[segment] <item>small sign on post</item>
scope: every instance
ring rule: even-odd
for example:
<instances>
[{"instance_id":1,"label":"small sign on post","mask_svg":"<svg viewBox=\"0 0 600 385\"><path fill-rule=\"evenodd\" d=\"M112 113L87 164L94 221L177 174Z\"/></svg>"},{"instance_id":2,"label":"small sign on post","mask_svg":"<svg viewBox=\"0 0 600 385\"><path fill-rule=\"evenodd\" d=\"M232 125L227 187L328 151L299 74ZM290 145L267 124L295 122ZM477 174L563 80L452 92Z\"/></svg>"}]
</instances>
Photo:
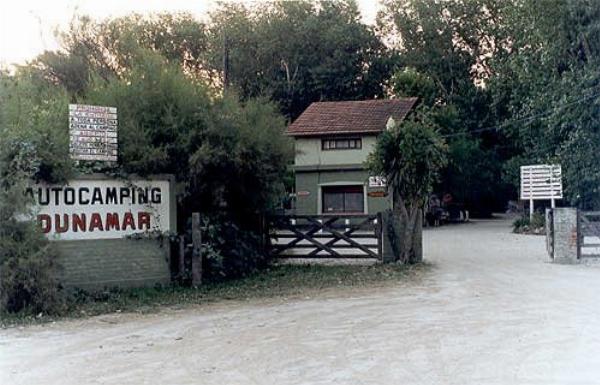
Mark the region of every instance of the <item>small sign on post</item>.
<instances>
[{"instance_id":1,"label":"small sign on post","mask_svg":"<svg viewBox=\"0 0 600 385\"><path fill-rule=\"evenodd\" d=\"M529 200L530 204L530 219L534 211L534 200L551 200L551 208L555 208L555 200L563 198L562 189L562 171L560 165L531 165L527 166L521 166L520 173L521 180L520 199L525 200Z\"/></svg>"},{"instance_id":2,"label":"small sign on post","mask_svg":"<svg viewBox=\"0 0 600 385\"><path fill-rule=\"evenodd\" d=\"M117 108L113 107L109 107L77 104L69 104L69 111L70 154L72 159L77 160L100 161L117 162L118 143L117 128L118 124L117 115Z\"/></svg>"},{"instance_id":3,"label":"small sign on post","mask_svg":"<svg viewBox=\"0 0 600 385\"><path fill-rule=\"evenodd\" d=\"M368 182L369 187L386 187L387 183L386 178L381 176L370 176Z\"/></svg>"}]
</instances>

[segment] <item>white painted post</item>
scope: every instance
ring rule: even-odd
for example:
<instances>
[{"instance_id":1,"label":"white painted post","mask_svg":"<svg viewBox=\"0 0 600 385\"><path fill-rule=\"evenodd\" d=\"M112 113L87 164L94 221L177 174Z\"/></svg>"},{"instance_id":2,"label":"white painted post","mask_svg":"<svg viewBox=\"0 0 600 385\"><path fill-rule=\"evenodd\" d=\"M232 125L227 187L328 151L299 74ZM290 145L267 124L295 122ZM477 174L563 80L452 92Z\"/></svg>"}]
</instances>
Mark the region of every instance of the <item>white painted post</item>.
<instances>
[{"instance_id":1,"label":"white painted post","mask_svg":"<svg viewBox=\"0 0 600 385\"><path fill-rule=\"evenodd\" d=\"M529 207L530 215L530 222L533 218L534 209L533 190L533 175L532 168L529 169L530 179L529 177L530 183L530 209Z\"/></svg>"},{"instance_id":2,"label":"white painted post","mask_svg":"<svg viewBox=\"0 0 600 385\"><path fill-rule=\"evenodd\" d=\"M554 165L550 165L549 168L549 174L550 174L549 178L550 184L551 204L551 208L554 209L555 207L555 200L554 196L555 196L553 176L554 172Z\"/></svg>"},{"instance_id":3,"label":"white painted post","mask_svg":"<svg viewBox=\"0 0 600 385\"><path fill-rule=\"evenodd\" d=\"M534 200L532 199L530 199L529 212L529 216L531 221L533 219L534 209Z\"/></svg>"}]
</instances>

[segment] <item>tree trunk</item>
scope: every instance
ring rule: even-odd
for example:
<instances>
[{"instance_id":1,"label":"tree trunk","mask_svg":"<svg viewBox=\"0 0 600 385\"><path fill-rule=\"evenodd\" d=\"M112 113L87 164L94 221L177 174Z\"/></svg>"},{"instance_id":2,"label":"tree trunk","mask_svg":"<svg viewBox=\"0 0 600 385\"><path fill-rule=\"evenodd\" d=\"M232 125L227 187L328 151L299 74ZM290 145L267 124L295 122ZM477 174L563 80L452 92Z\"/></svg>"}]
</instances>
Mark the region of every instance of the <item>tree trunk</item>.
<instances>
[{"instance_id":1,"label":"tree trunk","mask_svg":"<svg viewBox=\"0 0 600 385\"><path fill-rule=\"evenodd\" d=\"M398 205L391 213L387 228L388 234L396 262L401 264L412 263L417 263L422 261L422 211L418 206L414 205L408 208Z\"/></svg>"}]
</instances>

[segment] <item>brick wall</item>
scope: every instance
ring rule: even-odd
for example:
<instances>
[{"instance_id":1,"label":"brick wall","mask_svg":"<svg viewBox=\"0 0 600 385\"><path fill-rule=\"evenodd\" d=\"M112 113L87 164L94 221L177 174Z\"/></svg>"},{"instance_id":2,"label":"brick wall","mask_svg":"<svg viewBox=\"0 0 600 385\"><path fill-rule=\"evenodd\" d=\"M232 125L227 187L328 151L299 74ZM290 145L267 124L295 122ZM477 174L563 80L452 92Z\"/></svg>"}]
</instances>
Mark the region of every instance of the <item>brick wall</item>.
<instances>
[{"instance_id":1,"label":"brick wall","mask_svg":"<svg viewBox=\"0 0 600 385\"><path fill-rule=\"evenodd\" d=\"M127 287L152 286L156 284L168 284L170 280L168 257L168 243L164 248L157 240L149 239L111 239L107 240L92 240L60 241L54 242L60 253L59 261L62 266L61 280L66 287L75 287L90 290L114 287Z\"/></svg>"}]
</instances>

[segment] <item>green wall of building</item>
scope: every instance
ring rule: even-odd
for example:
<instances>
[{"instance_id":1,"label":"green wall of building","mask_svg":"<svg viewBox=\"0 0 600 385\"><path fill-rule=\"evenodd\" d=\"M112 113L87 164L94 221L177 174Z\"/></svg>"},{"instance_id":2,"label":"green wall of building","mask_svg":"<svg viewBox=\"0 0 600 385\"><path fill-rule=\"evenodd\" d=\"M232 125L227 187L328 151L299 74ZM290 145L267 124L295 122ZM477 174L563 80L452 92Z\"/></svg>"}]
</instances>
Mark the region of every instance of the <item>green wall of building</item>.
<instances>
[{"instance_id":1,"label":"green wall of building","mask_svg":"<svg viewBox=\"0 0 600 385\"><path fill-rule=\"evenodd\" d=\"M371 153L376 143L376 135L355 135L347 137L355 138L360 137L362 144L361 149L329 150L322 151L322 137L300 137L295 139L296 156L295 161L295 166L334 165L361 164L366 160L369 153Z\"/></svg>"},{"instance_id":2,"label":"green wall of building","mask_svg":"<svg viewBox=\"0 0 600 385\"><path fill-rule=\"evenodd\" d=\"M339 169L324 171L296 171L296 214L309 215L321 214L320 205L320 187L330 185L349 185L360 184L364 186L366 194L366 203L365 208L368 214L373 214L385 210L390 206L387 197L370 197L367 193L380 192L386 191L384 188L372 188L368 187L368 181L369 173L363 169L357 169L349 170Z\"/></svg>"}]
</instances>

